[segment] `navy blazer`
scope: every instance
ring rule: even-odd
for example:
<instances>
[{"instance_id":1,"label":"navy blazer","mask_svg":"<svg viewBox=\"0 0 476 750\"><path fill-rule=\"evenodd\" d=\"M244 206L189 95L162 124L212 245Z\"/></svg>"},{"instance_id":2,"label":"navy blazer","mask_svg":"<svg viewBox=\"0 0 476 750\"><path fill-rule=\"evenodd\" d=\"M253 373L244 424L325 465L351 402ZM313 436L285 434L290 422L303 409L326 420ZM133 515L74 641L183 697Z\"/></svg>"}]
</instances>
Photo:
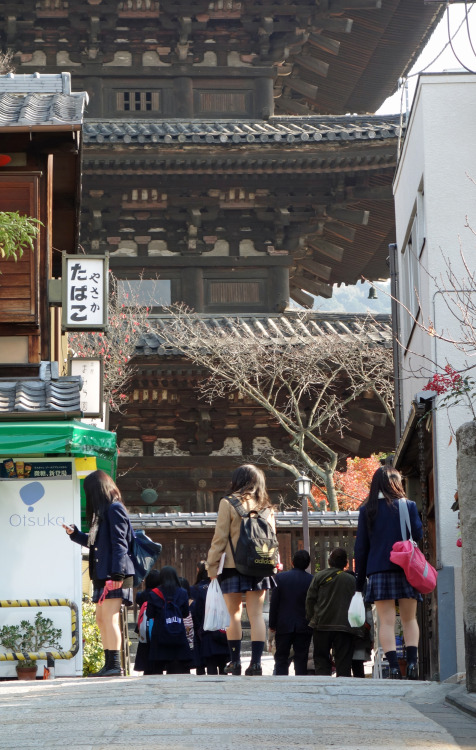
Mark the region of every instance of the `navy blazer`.
<instances>
[{"instance_id":1,"label":"navy blazer","mask_svg":"<svg viewBox=\"0 0 476 750\"><path fill-rule=\"evenodd\" d=\"M385 499L380 498L377 513L372 530L369 534L367 523L367 505L362 505L359 511L358 525L354 553L357 582L356 590L361 592L365 584L365 577L375 573L402 570L402 568L390 561L390 554L393 544L398 541L402 541L398 499L394 500L392 505L388 505ZM416 504L412 501L407 500L413 541L418 542L422 536L422 525Z\"/></svg>"},{"instance_id":2,"label":"navy blazer","mask_svg":"<svg viewBox=\"0 0 476 750\"><path fill-rule=\"evenodd\" d=\"M280 573L275 577L276 588L272 589L269 616L269 627L278 634L297 632L311 632L306 619L305 606L308 589L313 579L313 575L296 568L289 571Z\"/></svg>"},{"instance_id":3,"label":"navy blazer","mask_svg":"<svg viewBox=\"0 0 476 750\"><path fill-rule=\"evenodd\" d=\"M90 553L93 557L94 563L94 580L122 580L127 576L133 575L135 571L131 556L132 529L127 512L123 504L118 502L113 502L108 506L104 516L100 521L94 546L90 549ZM86 547L88 546L88 535L75 527L75 531L69 536L73 541Z\"/></svg>"}]
</instances>

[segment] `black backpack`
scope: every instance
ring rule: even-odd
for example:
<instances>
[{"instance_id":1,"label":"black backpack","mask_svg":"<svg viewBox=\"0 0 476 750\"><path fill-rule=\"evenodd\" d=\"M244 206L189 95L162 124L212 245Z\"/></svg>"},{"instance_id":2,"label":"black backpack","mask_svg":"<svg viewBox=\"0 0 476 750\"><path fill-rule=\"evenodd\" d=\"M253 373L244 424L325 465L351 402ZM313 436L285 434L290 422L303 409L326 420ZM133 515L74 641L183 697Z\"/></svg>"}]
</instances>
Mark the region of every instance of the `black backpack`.
<instances>
[{"instance_id":1,"label":"black backpack","mask_svg":"<svg viewBox=\"0 0 476 750\"><path fill-rule=\"evenodd\" d=\"M271 575L276 572L276 566L278 562L278 542L276 534L268 520L271 509L247 511L239 499L233 496L225 497L235 509L241 517L240 535L235 550L230 537L229 539L236 568L240 574L259 578Z\"/></svg>"}]
</instances>

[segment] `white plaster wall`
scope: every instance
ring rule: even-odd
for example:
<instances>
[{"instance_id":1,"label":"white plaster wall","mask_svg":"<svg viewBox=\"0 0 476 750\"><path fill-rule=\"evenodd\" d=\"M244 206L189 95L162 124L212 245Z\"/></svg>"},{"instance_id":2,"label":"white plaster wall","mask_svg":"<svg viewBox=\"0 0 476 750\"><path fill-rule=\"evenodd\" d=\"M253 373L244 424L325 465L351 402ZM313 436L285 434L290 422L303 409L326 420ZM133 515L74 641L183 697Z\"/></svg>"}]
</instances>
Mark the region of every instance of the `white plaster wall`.
<instances>
[{"instance_id":1,"label":"white plaster wall","mask_svg":"<svg viewBox=\"0 0 476 750\"><path fill-rule=\"evenodd\" d=\"M422 179L424 184L425 244L420 263L420 300L425 321L431 320L437 330L458 337L458 326L445 301L452 294L448 282L446 259L450 258L452 270L462 281L466 276L460 254L461 248L472 270L476 264L476 239L466 222L476 231L476 185L470 180L476 176L476 76L469 74L434 74L420 77L406 138L394 184L398 249L404 248L416 198ZM457 516L451 509L456 485L456 442L453 435L456 428L473 417L467 407L460 406L437 410L435 417L435 489L438 535L438 562L455 569L455 602L458 669L464 670L461 579L461 550L456 547L457 532L456 528ZM420 391L437 368L449 363L456 369L464 364L465 356L452 345L415 329L406 352L401 352L403 370L402 397L404 420L408 413L415 394ZM400 320L405 313L400 309Z\"/></svg>"}]
</instances>

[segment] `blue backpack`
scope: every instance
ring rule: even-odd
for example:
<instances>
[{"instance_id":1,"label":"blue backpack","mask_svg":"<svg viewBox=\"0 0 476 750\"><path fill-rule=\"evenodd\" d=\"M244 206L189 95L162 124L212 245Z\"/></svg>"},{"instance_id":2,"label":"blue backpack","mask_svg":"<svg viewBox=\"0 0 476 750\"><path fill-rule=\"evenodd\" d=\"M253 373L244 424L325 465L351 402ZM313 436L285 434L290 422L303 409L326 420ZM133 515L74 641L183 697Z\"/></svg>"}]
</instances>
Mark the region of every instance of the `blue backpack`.
<instances>
[{"instance_id":1,"label":"blue backpack","mask_svg":"<svg viewBox=\"0 0 476 750\"><path fill-rule=\"evenodd\" d=\"M168 634L172 636L176 636L185 632L185 627L182 615L181 610L176 601L177 592L172 598L166 598L164 607L165 625L165 629Z\"/></svg>"}]
</instances>

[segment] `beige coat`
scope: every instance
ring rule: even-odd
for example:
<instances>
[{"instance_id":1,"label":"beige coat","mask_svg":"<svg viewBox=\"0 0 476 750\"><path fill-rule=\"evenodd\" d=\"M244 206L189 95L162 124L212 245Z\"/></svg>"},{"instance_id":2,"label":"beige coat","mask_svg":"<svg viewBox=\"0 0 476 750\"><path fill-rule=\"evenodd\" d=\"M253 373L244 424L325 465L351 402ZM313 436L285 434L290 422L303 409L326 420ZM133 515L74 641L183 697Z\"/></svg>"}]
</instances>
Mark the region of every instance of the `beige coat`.
<instances>
[{"instance_id":1,"label":"beige coat","mask_svg":"<svg viewBox=\"0 0 476 750\"><path fill-rule=\"evenodd\" d=\"M219 505L217 521L214 535L208 555L207 562L208 571L211 578L216 577L222 553L226 553L224 565L225 568L234 568L235 564L229 540L229 535L235 548L239 537L241 521L241 517L226 498L222 498ZM251 500L247 500L243 502L244 507L249 511L254 509L257 505ZM267 520L275 531L275 519L274 512L272 509Z\"/></svg>"}]
</instances>

